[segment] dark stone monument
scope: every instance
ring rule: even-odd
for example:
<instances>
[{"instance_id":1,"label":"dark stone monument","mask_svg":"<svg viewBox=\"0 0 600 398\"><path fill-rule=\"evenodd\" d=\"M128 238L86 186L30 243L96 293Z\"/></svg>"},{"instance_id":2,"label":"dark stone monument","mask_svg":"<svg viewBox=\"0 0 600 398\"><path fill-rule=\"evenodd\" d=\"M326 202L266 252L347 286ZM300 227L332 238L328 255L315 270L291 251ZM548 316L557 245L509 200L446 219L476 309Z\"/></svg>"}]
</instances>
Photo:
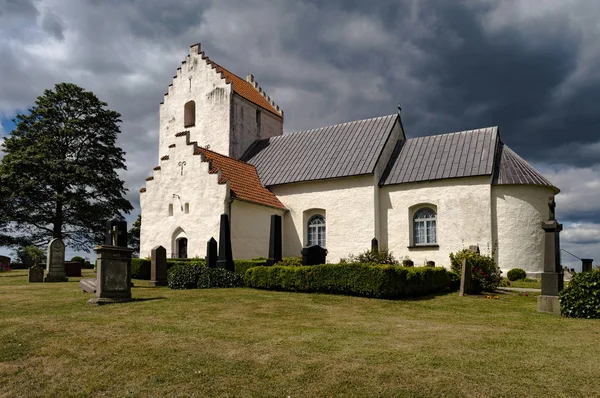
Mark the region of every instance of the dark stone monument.
<instances>
[{"instance_id":1,"label":"dark stone monument","mask_svg":"<svg viewBox=\"0 0 600 398\"><path fill-rule=\"evenodd\" d=\"M474 289L472 277L471 266L468 262L467 259L463 259L462 267L461 272L461 279L460 283L459 296L463 296L475 293L474 292ZM469 246L469 251L476 253L479 253L479 246L475 245L473 246Z\"/></svg>"},{"instance_id":2,"label":"dark stone monument","mask_svg":"<svg viewBox=\"0 0 600 398\"><path fill-rule=\"evenodd\" d=\"M0 255L0 264L1 264L5 265L10 266L11 260L11 258L6 256Z\"/></svg>"},{"instance_id":3,"label":"dark stone monument","mask_svg":"<svg viewBox=\"0 0 600 398\"><path fill-rule=\"evenodd\" d=\"M327 250L318 245L314 245L309 247L304 248L301 250L302 258L302 265L314 265L325 264L326 260Z\"/></svg>"},{"instance_id":4,"label":"dark stone monument","mask_svg":"<svg viewBox=\"0 0 600 398\"><path fill-rule=\"evenodd\" d=\"M28 279L29 283L33 283L42 282L44 281L44 270L43 268L36 265L31 267L28 270Z\"/></svg>"},{"instance_id":5,"label":"dark stone monument","mask_svg":"<svg viewBox=\"0 0 600 398\"><path fill-rule=\"evenodd\" d=\"M564 288L564 272L560 264L560 241L559 234L562 229L562 224L558 223L555 218L555 205L554 198L551 196L548 205L550 210L548 221L543 221L541 226L545 233L544 268L542 275L542 291L540 296L538 296L538 312L546 312L560 315L560 307L558 297L559 292Z\"/></svg>"},{"instance_id":6,"label":"dark stone monument","mask_svg":"<svg viewBox=\"0 0 600 398\"><path fill-rule=\"evenodd\" d=\"M53 238L48 245L46 268L47 274L43 282L65 282L68 280L64 269L65 245L61 239Z\"/></svg>"},{"instance_id":7,"label":"dark stone monument","mask_svg":"<svg viewBox=\"0 0 600 398\"><path fill-rule=\"evenodd\" d=\"M233 272L235 268L232 253L231 240L229 218L227 214L222 214L220 218L220 223L219 248L219 255L217 263L217 267L226 269Z\"/></svg>"},{"instance_id":8,"label":"dark stone monument","mask_svg":"<svg viewBox=\"0 0 600 398\"><path fill-rule=\"evenodd\" d=\"M433 261L427 261L426 266L429 267L435 267L435 262Z\"/></svg>"},{"instance_id":9,"label":"dark stone monument","mask_svg":"<svg viewBox=\"0 0 600 398\"><path fill-rule=\"evenodd\" d=\"M75 261L65 261L64 264L65 272L67 277L81 277L82 266L81 262Z\"/></svg>"},{"instance_id":10,"label":"dark stone monument","mask_svg":"<svg viewBox=\"0 0 600 398\"><path fill-rule=\"evenodd\" d=\"M207 253L205 258L206 264L209 268L216 268L217 264L218 254L217 247L217 243L215 239L211 237L211 238L207 243Z\"/></svg>"},{"instance_id":11,"label":"dark stone monument","mask_svg":"<svg viewBox=\"0 0 600 398\"><path fill-rule=\"evenodd\" d=\"M371 242L371 251L374 252L378 253L379 251L378 241L377 238L373 238Z\"/></svg>"},{"instance_id":12,"label":"dark stone monument","mask_svg":"<svg viewBox=\"0 0 600 398\"><path fill-rule=\"evenodd\" d=\"M593 267L593 259L581 259L582 263L582 272L588 272L592 271Z\"/></svg>"},{"instance_id":13,"label":"dark stone monument","mask_svg":"<svg viewBox=\"0 0 600 398\"><path fill-rule=\"evenodd\" d=\"M110 220L106 222L106 232L105 245L110 246L127 247L127 222L119 220Z\"/></svg>"},{"instance_id":14,"label":"dark stone monument","mask_svg":"<svg viewBox=\"0 0 600 398\"><path fill-rule=\"evenodd\" d=\"M161 246L156 246L151 251L151 278L148 285L154 287L159 286L163 286L167 285L167 260L166 249Z\"/></svg>"},{"instance_id":15,"label":"dark stone monument","mask_svg":"<svg viewBox=\"0 0 600 398\"><path fill-rule=\"evenodd\" d=\"M278 262L282 261L282 220L281 216L277 215L271 215L270 224L269 256L266 265L270 266Z\"/></svg>"},{"instance_id":16,"label":"dark stone monument","mask_svg":"<svg viewBox=\"0 0 600 398\"><path fill-rule=\"evenodd\" d=\"M80 282L80 286L84 291L95 290L96 297L88 300L88 304L96 305L131 301L131 256L135 249L126 248L127 240L127 226L126 222L112 220L107 223L106 242L114 243L109 245L102 245L95 248L97 255L97 275L94 287L89 279Z\"/></svg>"}]
</instances>

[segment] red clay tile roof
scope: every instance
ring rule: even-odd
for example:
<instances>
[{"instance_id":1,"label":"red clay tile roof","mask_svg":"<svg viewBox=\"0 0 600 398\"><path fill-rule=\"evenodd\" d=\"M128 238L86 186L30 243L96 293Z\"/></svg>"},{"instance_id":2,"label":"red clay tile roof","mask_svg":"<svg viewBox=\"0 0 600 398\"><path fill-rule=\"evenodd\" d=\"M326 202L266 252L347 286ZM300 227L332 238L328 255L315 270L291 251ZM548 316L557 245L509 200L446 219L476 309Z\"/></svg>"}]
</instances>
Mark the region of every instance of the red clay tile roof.
<instances>
[{"instance_id":1,"label":"red clay tile roof","mask_svg":"<svg viewBox=\"0 0 600 398\"><path fill-rule=\"evenodd\" d=\"M210 63L215 66L217 72L222 73L228 83L232 83L234 92L253 103L280 117L282 116L250 83L217 64L213 61L209 60Z\"/></svg>"},{"instance_id":2,"label":"red clay tile roof","mask_svg":"<svg viewBox=\"0 0 600 398\"><path fill-rule=\"evenodd\" d=\"M202 147L198 147L194 154L203 154L207 160L211 162L211 166L210 173L216 173L221 169L221 178L220 183L229 182L229 186L233 197L241 200L285 210L284 206L275 195L261 184L255 167L246 163L217 153Z\"/></svg>"}]
</instances>

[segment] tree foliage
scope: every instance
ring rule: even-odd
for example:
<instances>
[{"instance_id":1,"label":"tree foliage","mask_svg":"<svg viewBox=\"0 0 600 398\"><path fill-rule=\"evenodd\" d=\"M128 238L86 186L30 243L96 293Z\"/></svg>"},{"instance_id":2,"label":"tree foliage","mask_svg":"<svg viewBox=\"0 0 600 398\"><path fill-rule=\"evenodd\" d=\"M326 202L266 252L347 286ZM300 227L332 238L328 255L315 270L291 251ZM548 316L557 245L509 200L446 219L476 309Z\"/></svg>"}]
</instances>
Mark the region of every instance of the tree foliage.
<instances>
[{"instance_id":1,"label":"tree foliage","mask_svg":"<svg viewBox=\"0 0 600 398\"><path fill-rule=\"evenodd\" d=\"M134 222L128 233L128 244L130 248L135 249L135 253L140 254L140 245L141 223L141 213Z\"/></svg>"},{"instance_id":2,"label":"tree foliage","mask_svg":"<svg viewBox=\"0 0 600 398\"><path fill-rule=\"evenodd\" d=\"M128 213L133 207L124 196L126 192L123 181L117 176L117 171L126 169L123 151L116 144L120 120L120 113L106 109L107 104L101 101L92 93L70 83L61 83L56 85L54 90L46 90L42 96L38 97L28 114L18 114L14 120L16 127L3 144L5 155L0 165L0 227L4 227L0 235L0 244L15 246L29 244L41 246L53 238L60 238L76 249L88 250L91 244L101 243L105 219L122 218L122 213Z\"/></svg>"}]
</instances>

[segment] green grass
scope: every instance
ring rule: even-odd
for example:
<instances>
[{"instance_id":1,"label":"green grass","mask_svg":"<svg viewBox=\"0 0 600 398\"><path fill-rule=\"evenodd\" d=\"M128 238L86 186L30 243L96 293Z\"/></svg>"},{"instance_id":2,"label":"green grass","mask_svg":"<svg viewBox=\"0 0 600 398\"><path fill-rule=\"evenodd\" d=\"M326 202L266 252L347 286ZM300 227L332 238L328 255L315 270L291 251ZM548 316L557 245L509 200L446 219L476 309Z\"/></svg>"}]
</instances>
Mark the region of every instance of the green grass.
<instances>
[{"instance_id":1,"label":"green grass","mask_svg":"<svg viewBox=\"0 0 600 398\"><path fill-rule=\"evenodd\" d=\"M527 278L524 280L511 281L509 287L520 288L524 288L541 289L541 282L542 281L533 279Z\"/></svg>"},{"instance_id":2,"label":"green grass","mask_svg":"<svg viewBox=\"0 0 600 398\"><path fill-rule=\"evenodd\" d=\"M166 288L146 288L146 281L137 281L132 293L137 302L96 307L85 304L91 296L80 291L76 282L27 284L25 271L0 272L0 396L81 396L141 397L152 396L231 396L316 397L327 396L486 397L584 397L597 395L597 387L600 329L598 321L563 318L536 312L536 297L500 293L498 301L476 296L459 298L456 293L412 300L395 301L330 295L276 292L247 289L225 289L172 291Z\"/></svg>"}]
</instances>

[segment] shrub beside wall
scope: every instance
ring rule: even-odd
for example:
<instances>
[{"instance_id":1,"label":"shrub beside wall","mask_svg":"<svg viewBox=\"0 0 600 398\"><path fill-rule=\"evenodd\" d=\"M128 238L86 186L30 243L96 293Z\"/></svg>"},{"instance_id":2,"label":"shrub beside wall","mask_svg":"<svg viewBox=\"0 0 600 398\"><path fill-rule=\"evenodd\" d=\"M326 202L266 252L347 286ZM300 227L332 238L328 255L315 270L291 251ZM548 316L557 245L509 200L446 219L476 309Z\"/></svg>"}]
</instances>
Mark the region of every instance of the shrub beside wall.
<instances>
[{"instance_id":1,"label":"shrub beside wall","mask_svg":"<svg viewBox=\"0 0 600 398\"><path fill-rule=\"evenodd\" d=\"M525 270L519 268L515 268L510 270L507 272L507 277L509 281L515 281L525 279L527 275Z\"/></svg>"},{"instance_id":2,"label":"shrub beside wall","mask_svg":"<svg viewBox=\"0 0 600 398\"><path fill-rule=\"evenodd\" d=\"M151 272L151 260L148 258L131 258L131 276L133 279L150 280ZM193 258L191 259L167 259L167 270L177 265L184 265L188 264L205 265L205 260L200 258Z\"/></svg>"},{"instance_id":3,"label":"shrub beside wall","mask_svg":"<svg viewBox=\"0 0 600 398\"><path fill-rule=\"evenodd\" d=\"M596 319L600 319L600 268L589 272L578 273L573 276L566 288L561 291L559 295L561 314L566 317Z\"/></svg>"},{"instance_id":4,"label":"shrub beside wall","mask_svg":"<svg viewBox=\"0 0 600 398\"><path fill-rule=\"evenodd\" d=\"M242 276L234 272L228 271L222 268L209 268L204 265L190 263L183 265L176 265L171 268L168 273L168 285L170 289L221 288L238 287L243 286L243 280Z\"/></svg>"},{"instance_id":5,"label":"shrub beside wall","mask_svg":"<svg viewBox=\"0 0 600 398\"><path fill-rule=\"evenodd\" d=\"M467 260L471 266L471 273L474 284L475 291L478 292L486 291L491 292L495 290L499 285L502 278L501 275L502 271L497 266L494 261L490 256L482 255L478 253L472 252L467 249L463 249L455 254L450 252L451 270L460 276L461 275L463 259L467 259Z\"/></svg>"},{"instance_id":6,"label":"shrub beside wall","mask_svg":"<svg viewBox=\"0 0 600 398\"><path fill-rule=\"evenodd\" d=\"M250 268L245 274L244 279L246 286L262 289L307 292L317 292L352 295L381 298L394 298L423 295L438 292L448 288L449 280L446 269L438 267L427 267L409 268L391 265L350 263L328 264L312 266L279 266Z\"/></svg>"}]
</instances>

